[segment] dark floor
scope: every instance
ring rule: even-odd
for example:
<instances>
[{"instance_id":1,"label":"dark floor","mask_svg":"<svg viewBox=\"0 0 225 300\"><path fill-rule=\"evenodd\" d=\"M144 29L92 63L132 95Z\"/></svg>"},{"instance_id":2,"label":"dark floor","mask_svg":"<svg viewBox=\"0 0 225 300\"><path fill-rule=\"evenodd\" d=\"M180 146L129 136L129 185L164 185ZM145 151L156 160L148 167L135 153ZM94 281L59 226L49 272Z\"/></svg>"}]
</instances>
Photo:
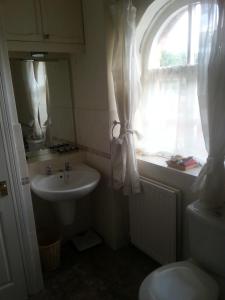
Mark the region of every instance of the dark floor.
<instances>
[{"instance_id":1,"label":"dark floor","mask_svg":"<svg viewBox=\"0 0 225 300\"><path fill-rule=\"evenodd\" d=\"M45 290L39 294L30 298L30 300L51 300L53 299L76 300L137 300L139 287L144 278L159 265L147 256L132 246L128 246L118 251L114 251L104 245L98 246L80 253L76 251L72 244L68 243L62 248L62 258L61 267L56 271L44 274Z\"/></svg>"}]
</instances>

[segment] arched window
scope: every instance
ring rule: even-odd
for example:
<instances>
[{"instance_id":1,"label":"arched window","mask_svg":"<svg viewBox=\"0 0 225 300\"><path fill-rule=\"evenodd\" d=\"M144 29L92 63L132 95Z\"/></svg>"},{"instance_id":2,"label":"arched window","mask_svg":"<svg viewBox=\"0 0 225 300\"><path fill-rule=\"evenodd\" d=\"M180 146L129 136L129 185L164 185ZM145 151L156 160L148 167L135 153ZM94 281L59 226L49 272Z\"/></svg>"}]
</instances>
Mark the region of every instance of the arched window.
<instances>
[{"instance_id":1,"label":"arched window","mask_svg":"<svg viewBox=\"0 0 225 300\"><path fill-rule=\"evenodd\" d=\"M135 127L142 134L142 139L136 142L138 149L147 154L154 154L163 153L171 155L179 154L186 156L192 155L205 161L206 153L201 124L197 93L197 65L196 67L198 53L200 26L200 4L196 3L188 4L188 1L184 1L176 0L173 4L158 10L154 15L150 9L151 17L146 18L149 22L144 31L140 24L138 35L141 36L140 43L140 50L142 65L142 76L141 78L143 90L141 102L135 118ZM179 7L182 1L183 6Z\"/></svg>"}]
</instances>

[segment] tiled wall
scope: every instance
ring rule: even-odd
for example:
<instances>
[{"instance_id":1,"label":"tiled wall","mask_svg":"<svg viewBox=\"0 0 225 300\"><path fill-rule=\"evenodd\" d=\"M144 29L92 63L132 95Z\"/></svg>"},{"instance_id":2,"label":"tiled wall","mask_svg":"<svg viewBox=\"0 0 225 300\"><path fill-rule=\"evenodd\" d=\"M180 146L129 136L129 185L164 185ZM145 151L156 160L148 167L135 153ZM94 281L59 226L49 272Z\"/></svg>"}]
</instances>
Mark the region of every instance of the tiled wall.
<instances>
[{"instance_id":1,"label":"tiled wall","mask_svg":"<svg viewBox=\"0 0 225 300\"><path fill-rule=\"evenodd\" d=\"M91 166L97 169L101 172L102 176L101 182L91 196L92 222L93 226L98 233L102 236L107 244L113 249L117 249L125 245L129 242L129 225L128 202L128 198L123 196L121 192L117 192L112 189L111 186L110 176L111 172L110 163L111 163L110 159L93 153L87 152L86 157L86 162Z\"/></svg>"},{"instance_id":2,"label":"tiled wall","mask_svg":"<svg viewBox=\"0 0 225 300\"><path fill-rule=\"evenodd\" d=\"M109 153L110 149L109 144L109 114L107 77L106 56L105 31L103 0L84 0L84 7L85 33L85 42L86 44L85 53L72 58L72 71L74 80L75 112L77 136L78 144L104 152Z\"/></svg>"},{"instance_id":3,"label":"tiled wall","mask_svg":"<svg viewBox=\"0 0 225 300\"><path fill-rule=\"evenodd\" d=\"M110 74L108 66L107 35L106 31L108 27L107 23L106 12L103 0L84 0L85 40L86 44L85 51L82 55L72 57L72 72L74 80L73 84L75 100L75 114L77 141L87 152L86 159L87 163L100 171L102 175L101 181L95 192L91 195L92 223L95 229L112 248L116 249L128 242L128 210L127 199L120 194L113 191L110 186L111 161L110 160L110 138L111 122L114 117L115 105L112 105L113 101L108 100L112 94L108 82Z\"/></svg>"},{"instance_id":4,"label":"tiled wall","mask_svg":"<svg viewBox=\"0 0 225 300\"><path fill-rule=\"evenodd\" d=\"M105 153L110 153L109 136L109 114L107 110L88 110L84 109L76 108L76 114L75 116L76 120L76 124L77 136L78 144L86 146L93 149L98 150Z\"/></svg>"},{"instance_id":5,"label":"tiled wall","mask_svg":"<svg viewBox=\"0 0 225 300\"><path fill-rule=\"evenodd\" d=\"M62 169L64 169L65 165L65 161L69 161L71 165L71 166L75 166L76 164L81 163L85 161L86 154L83 150L78 152L73 152L66 154L59 154L55 153L51 154L51 153L44 155L41 157L35 157L29 160L28 161L29 174L30 178L37 174L45 174L46 172L46 167L50 165L52 168L53 172Z\"/></svg>"}]
</instances>

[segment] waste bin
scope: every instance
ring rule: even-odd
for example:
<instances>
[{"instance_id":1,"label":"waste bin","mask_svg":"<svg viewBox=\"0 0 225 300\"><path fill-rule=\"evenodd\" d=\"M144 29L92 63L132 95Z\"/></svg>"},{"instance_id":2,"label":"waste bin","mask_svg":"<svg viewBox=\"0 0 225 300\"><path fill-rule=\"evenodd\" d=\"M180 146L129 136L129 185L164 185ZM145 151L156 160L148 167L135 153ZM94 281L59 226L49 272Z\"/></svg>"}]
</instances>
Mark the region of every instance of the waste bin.
<instances>
[{"instance_id":1,"label":"waste bin","mask_svg":"<svg viewBox=\"0 0 225 300\"><path fill-rule=\"evenodd\" d=\"M49 228L47 229L43 229L37 233L38 238L39 248L41 261L42 265L44 271L52 271L58 268L60 264L60 254L61 236L60 231L54 228Z\"/></svg>"}]
</instances>

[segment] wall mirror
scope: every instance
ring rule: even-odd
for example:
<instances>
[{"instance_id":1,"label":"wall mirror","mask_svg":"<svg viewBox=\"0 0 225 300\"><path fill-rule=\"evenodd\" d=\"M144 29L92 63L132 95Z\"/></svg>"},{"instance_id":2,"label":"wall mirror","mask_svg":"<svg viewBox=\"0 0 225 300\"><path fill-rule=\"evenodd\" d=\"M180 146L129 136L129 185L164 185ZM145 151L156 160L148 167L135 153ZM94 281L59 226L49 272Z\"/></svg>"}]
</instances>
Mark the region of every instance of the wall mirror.
<instances>
[{"instance_id":1,"label":"wall mirror","mask_svg":"<svg viewBox=\"0 0 225 300\"><path fill-rule=\"evenodd\" d=\"M66 143L71 144L75 144L75 128L73 102L73 97L71 79L70 65L69 58L65 55L58 55L42 53L10 53L10 64L15 97L18 117L20 123L22 128L23 138L26 152L32 152L48 148L54 145Z\"/></svg>"}]
</instances>

